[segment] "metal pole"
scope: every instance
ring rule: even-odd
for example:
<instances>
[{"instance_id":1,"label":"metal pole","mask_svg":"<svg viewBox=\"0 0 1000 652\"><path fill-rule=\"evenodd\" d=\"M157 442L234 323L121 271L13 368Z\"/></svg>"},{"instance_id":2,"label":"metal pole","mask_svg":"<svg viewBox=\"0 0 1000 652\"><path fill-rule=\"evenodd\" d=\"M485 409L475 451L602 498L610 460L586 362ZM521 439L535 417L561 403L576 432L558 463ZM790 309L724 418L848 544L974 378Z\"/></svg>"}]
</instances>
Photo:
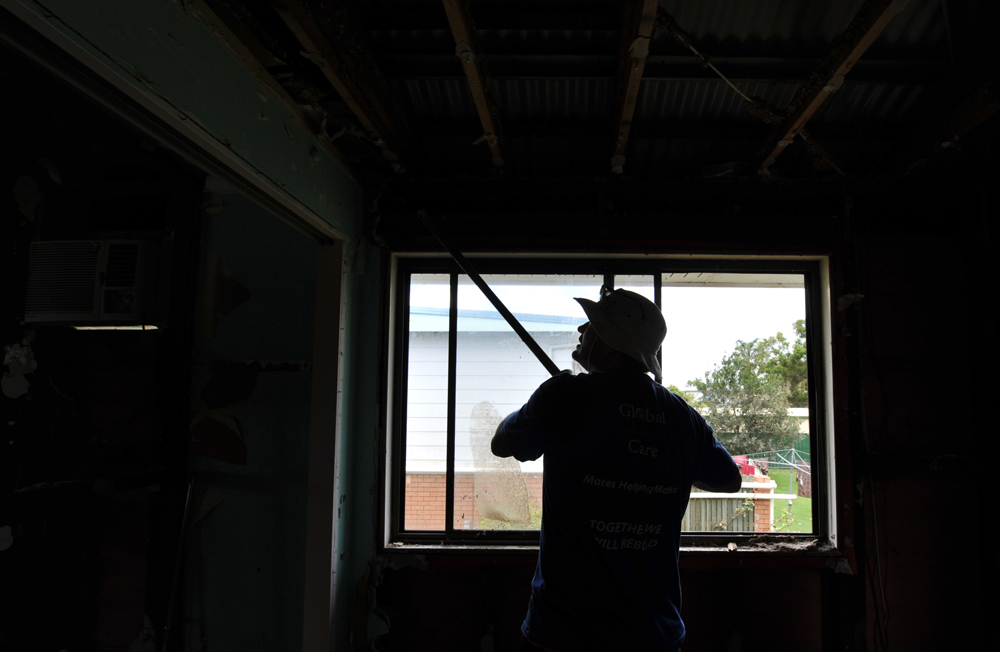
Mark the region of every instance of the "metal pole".
<instances>
[{"instance_id":1,"label":"metal pole","mask_svg":"<svg viewBox=\"0 0 1000 652\"><path fill-rule=\"evenodd\" d=\"M179 538L173 571L164 629L162 651L168 652L170 643L173 620L173 614L183 556L185 539L186 538L195 477L191 476L188 483Z\"/></svg>"},{"instance_id":2,"label":"metal pole","mask_svg":"<svg viewBox=\"0 0 1000 652\"><path fill-rule=\"evenodd\" d=\"M492 304L552 376L560 375L561 371L489 287L460 252L456 249L438 231L425 210L417 211L417 216L452 257L458 265L480 289Z\"/></svg>"}]
</instances>

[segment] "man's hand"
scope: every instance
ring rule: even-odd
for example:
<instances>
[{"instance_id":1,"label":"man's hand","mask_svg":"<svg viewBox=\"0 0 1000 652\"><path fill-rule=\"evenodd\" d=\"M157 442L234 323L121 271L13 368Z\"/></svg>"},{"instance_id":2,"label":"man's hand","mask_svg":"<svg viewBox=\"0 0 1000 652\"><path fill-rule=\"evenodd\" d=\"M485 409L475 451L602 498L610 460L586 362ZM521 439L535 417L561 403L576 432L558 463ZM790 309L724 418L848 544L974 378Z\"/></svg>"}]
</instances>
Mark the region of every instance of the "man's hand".
<instances>
[{"instance_id":1,"label":"man's hand","mask_svg":"<svg viewBox=\"0 0 1000 652\"><path fill-rule=\"evenodd\" d=\"M502 434L498 432L494 436L491 441L491 451L494 456L502 458L512 457L512 455Z\"/></svg>"},{"instance_id":2,"label":"man's hand","mask_svg":"<svg viewBox=\"0 0 1000 652\"><path fill-rule=\"evenodd\" d=\"M513 455L512 454L508 447L507 443L501 431L501 426L513 413L510 414L501 421L491 441L491 451L495 457L505 458L510 457Z\"/></svg>"}]
</instances>

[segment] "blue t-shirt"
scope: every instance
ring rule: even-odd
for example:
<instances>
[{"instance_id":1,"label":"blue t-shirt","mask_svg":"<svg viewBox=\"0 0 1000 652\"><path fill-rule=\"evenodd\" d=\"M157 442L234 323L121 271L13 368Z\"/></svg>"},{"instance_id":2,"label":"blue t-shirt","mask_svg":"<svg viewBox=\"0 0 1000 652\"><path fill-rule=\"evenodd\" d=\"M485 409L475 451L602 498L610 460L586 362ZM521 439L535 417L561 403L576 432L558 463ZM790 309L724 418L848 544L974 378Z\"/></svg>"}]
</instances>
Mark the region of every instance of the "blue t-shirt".
<instances>
[{"instance_id":1,"label":"blue t-shirt","mask_svg":"<svg viewBox=\"0 0 1000 652\"><path fill-rule=\"evenodd\" d=\"M527 615L521 632L533 642L558 651L584 649L673 650L684 640L678 561L681 523L693 481L715 486L726 485L739 471L700 413L644 374L633 371L607 371L574 376L565 374L547 380L533 394L526 404L501 424L500 431L514 457L522 462L544 456L543 510L539 553Z\"/></svg>"}]
</instances>

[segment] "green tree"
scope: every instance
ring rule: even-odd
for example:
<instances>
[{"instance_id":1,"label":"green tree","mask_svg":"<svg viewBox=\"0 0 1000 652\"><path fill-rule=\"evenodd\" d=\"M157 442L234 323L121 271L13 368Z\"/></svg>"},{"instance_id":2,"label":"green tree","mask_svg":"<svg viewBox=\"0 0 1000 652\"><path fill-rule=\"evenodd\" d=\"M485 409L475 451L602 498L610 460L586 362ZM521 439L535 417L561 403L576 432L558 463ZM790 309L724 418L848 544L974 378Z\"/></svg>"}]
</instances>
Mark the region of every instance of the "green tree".
<instances>
[{"instance_id":1,"label":"green tree","mask_svg":"<svg viewBox=\"0 0 1000 652\"><path fill-rule=\"evenodd\" d=\"M667 388L670 392L680 397L693 407L703 407L706 405L692 393L683 391L675 385L671 384Z\"/></svg>"},{"instance_id":2,"label":"green tree","mask_svg":"<svg viewBox=\"0 0 1000 652\"><path fill-rule=\"evenodd\" d=\"M702 393L706 420L712 425L719 440L732 454L750 453L787 448L800 438L798 421L787 413L790 405L787 381L777 369L785 367L776 362L776 353L785 350L781 340L776 337L746 342L738 341L734 350L702 378L688 382Z\"/></svg>"},{"instance_id":3,"label":"green tree","mask_svg":"<svg viewBox=\"0 0 1000 652\"><path fill-rule=\"evenodd\" d=\"M789 341L780 331L777 335L758 342L764 362L761 367L762 373L780 382L787 390L790 407L808 407L808 394L805 320L797 320L793 325L795 336L794 341Z\"/></svg>"}]
</instances>

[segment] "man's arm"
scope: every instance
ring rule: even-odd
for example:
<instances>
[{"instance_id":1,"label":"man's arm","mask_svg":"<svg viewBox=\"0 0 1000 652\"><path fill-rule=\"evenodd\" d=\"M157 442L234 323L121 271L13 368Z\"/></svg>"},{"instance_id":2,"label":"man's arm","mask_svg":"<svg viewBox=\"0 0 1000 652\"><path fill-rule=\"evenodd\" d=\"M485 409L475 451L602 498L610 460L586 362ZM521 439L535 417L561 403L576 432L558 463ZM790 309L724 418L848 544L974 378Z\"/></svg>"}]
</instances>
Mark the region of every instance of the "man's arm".
<instances>
[{"instance_id":1,"label":"man's arm","mask_svg":"<svg viewBox=\"0 0 1000 652\"><path fill-rule=\"evenodd\" d=\"M504 458L511 457L512 453L509 448L501 430L502 425L506 419L501 420L491 441L491 451L494 456Z\"/></svg>"},{"instance_id":2,"label":"man's arm","mask_svg":"<svg viewBox=\"0 0 1000 652\"><path fill-rule=\"evenodd\" d=\"M700 482L694 482L694 486L705 491L723 493L735 493L740 491L742 480L742 476L737 469L735 477L728 483L722 486L716 487L712 487Z\"/></svg>"}]
</instances>

